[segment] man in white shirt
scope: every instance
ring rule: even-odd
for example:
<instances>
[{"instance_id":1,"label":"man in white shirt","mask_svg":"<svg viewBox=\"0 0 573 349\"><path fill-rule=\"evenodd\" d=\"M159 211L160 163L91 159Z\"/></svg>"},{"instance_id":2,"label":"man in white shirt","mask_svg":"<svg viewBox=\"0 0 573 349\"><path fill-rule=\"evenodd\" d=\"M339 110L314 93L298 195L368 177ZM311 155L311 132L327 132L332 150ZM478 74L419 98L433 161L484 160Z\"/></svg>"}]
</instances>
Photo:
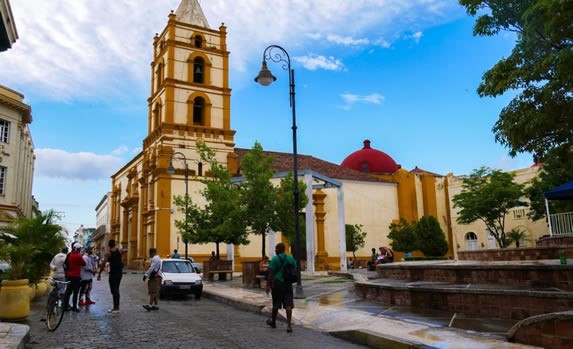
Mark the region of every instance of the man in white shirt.
<instances>
[{"instance_id":1,"label":"man in white shirt","mask_svg":"<svg viewBox=\"0 0 573 349\"><path fill-rule=\"evenodd\" d=\"M54 271L53 278L60 281L64 281L65 279L65 274L64 265L65 261L68 251L68 247L64 246L61 250L61 252L55 255L52 260L50 264L50 268Z\"/></svg>"},{"instance_id":2,"label":"man in white shirt","mask_svg":"<svg viewBox=\"0 0 573 349\"><path fill-rule=\"evenodd\" d=\"M145 273L143 277L144 282L149 278L148 285L148 289L150 298L149 305L145 304L143 306L147 311L154 310L158 310L158 301L160 288L161 284L162 274L160 269L161 265L161 260L157 253L156 248L149 248L149 257L151 258L151 262L149 268Z\"/></svg>"}]
</instances>

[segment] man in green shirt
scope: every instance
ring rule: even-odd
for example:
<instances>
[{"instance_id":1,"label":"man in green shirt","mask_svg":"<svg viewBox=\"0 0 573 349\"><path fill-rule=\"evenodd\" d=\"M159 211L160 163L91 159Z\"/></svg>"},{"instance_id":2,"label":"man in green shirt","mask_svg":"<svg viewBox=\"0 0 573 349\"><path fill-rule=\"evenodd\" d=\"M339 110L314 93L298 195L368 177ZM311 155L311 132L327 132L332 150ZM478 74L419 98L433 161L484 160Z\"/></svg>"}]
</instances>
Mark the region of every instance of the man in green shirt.
<instances>
[{"instance_id":1,"label":"man in green shirt","mask_svg":"<svg viewBox=\"0 0 573 349\"><path fill-rule=\"evenodd\" d=\"M294 308L293 293L293 288L291 284L284 282L283 273L286 264L297 265L293 257L285 254L285 245L282 243L278 243L275 249L276 255L271 260L269 266L269 280L271 280L270 285L267 282L266 291L268 295L270 287L272 290L272 301L273 305L272 312L272 318L267 320L267 325L273 328L276 328L276 320L279 309L283 308L286 310L287 320L287 332L292 333L292 309Z\"/></svg>"}]
</instances>

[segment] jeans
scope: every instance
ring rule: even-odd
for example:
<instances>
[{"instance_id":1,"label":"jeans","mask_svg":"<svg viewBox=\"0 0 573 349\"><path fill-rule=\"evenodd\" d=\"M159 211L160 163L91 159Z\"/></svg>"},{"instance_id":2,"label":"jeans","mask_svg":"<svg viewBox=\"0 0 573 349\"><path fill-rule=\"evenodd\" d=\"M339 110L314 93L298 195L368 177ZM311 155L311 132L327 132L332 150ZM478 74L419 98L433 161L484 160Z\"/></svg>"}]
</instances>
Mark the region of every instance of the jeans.
<instances>
[{"instance_id":1,"label":"jeans","mask_svg":"<svg viewBox=\"0 0 573 349\"><path fill-rule=\"evenodd\" d=\"M112 294L113 298L113 308L115 309L119 309L120 297L119 289L122 277L122 273L117 273L119 274L110 274L109 277L109 282L110 290Z\"/></svg>"},{"instance_id":2,"label":"jeans","mask_svg":"<svg viewBox=\"0 0 573 349\"><path fill-rule=\"evenodd\" d=\"M65 294L64 305L69 308L69 299L73 292L73 297L72 302L74 303L70 306L74 309L76 309L78 305L78 296L81 285L81 278L79 277L69 277L67 280L70 282L68 286Z\"/></svg>"}]
</instances>

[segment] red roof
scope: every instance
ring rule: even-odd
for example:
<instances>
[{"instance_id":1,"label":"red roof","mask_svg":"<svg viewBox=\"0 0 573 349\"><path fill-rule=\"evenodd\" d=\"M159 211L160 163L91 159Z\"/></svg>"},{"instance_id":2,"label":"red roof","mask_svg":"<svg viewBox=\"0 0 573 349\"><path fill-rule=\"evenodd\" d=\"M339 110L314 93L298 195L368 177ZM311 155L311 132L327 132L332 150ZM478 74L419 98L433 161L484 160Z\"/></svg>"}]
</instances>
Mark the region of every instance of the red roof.
<instances>
[{"instance_id":1,"label":"red roof","mask_svg":"<svg viewBox=\"0 0 573 349\"><path fill-rule=\"evenodd\" d=\"M311 170L334 179L342 179L373 182L386 182L368 174L360 172L326 161L307 155L298 154L298 171ZM271 156L274 160L273 167L278 172L285 172L292 171L293 167L293 155L290 153L264 151L264 155ZM239 162L243 157L244 155L250 151L250 149L239 148L235 148L235 151L239 157Z\"/></svg>"},{"instance_id":2,"label":"red roof","mask_svg":"<svg viewBox=\"0 0 573 349\"><path fill-rule=\"evenodd\" d=\"M354 152L344 159L341 166L357 171L369 173L393 173L402 168L389 155L381 151L371 148L369 140L365 140L363 149Z\"/></svg>"}]
</instances>

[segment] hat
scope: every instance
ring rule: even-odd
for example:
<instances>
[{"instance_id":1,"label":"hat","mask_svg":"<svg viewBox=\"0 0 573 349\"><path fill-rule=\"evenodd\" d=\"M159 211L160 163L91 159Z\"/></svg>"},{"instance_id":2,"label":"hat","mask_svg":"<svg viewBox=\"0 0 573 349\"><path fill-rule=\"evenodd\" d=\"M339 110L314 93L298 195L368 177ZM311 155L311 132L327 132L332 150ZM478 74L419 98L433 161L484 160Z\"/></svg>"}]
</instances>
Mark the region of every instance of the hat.
<instances>
[{"instance_id":1,"label":"hat","mask_svg":"<svg viewBox=\"0 0 573 349\"><path fill-rule=\"evenodd\" d=\"M81 244L76 242L75 245L74 243L72 248L75 249L81 249L82 247L82 245Z\"/></svg>"}]
</instances>

